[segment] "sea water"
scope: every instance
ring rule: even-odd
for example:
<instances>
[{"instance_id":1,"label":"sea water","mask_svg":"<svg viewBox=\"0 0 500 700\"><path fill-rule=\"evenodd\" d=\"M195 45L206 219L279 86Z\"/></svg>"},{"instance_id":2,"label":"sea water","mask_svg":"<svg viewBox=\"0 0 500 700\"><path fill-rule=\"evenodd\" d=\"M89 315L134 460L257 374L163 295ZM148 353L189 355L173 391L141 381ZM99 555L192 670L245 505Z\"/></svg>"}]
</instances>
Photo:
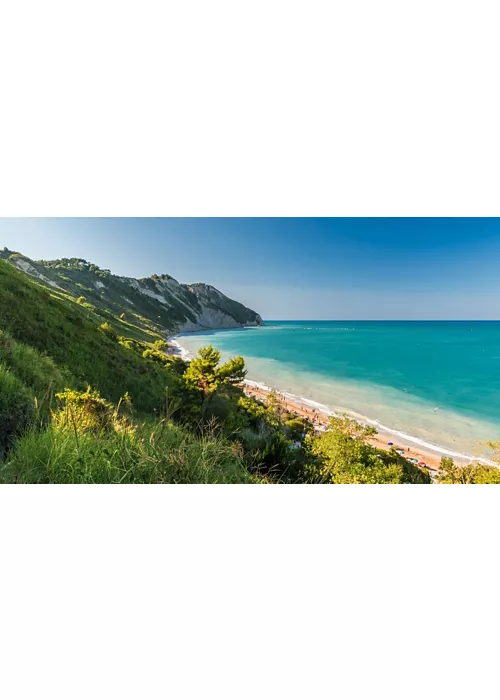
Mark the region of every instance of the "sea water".
<instances>
[{"instance_id":1,"label":"sea water","mask_svg":"<svg viewBox=\"0 0 500 700\"><path fill-rule=\"evenodd\" d=\"M262 327L186 335L179 338L179 343L192 355L203 345L212 344L220 350L224 359L241 354L246 360L249 379L291 394L314 405L324 406L333 411L347 412L394 432L399 437L408 436L427 446L437 446L455 455L490 456L485 444L488 440L500 440L500 322L293 322L269 321Z\"/></svg>"}]
</instances>

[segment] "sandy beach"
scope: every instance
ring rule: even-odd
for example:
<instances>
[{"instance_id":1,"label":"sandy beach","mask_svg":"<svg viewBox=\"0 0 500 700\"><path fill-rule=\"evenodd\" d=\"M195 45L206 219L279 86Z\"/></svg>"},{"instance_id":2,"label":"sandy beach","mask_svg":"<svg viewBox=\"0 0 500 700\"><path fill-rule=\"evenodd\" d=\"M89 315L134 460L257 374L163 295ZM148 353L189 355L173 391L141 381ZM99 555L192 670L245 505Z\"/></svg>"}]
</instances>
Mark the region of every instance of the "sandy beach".
<instances>
[{"instance_id":1,"label":"sandy beach","mask_svg":"<svg viewBox=\"0 0 500 700\"><path fill-rule=\"evenodd\" d=\"M426 464L431 474L436 475L439 469L441 458L445 455L436 451L425 449L416 444L397 442L391 433L379 432L376 437L370 440L370 444L385 450L389 449L388 443L393 443L395 449L400 449L405 451L405 456L409 459L417 459ZM306 418L319 427L321 426L328 427L330 420L330 416L319 409L314 409L307 406L296 400L295 401L277 392L282 401L283 406L290 412L302 417ZM265 402L268 398L270 391L263 388L257 387L252 383L245 385L245 393L258 399ZM461 460L455 460L458 464Z\"/></svg>"}]
</instances>

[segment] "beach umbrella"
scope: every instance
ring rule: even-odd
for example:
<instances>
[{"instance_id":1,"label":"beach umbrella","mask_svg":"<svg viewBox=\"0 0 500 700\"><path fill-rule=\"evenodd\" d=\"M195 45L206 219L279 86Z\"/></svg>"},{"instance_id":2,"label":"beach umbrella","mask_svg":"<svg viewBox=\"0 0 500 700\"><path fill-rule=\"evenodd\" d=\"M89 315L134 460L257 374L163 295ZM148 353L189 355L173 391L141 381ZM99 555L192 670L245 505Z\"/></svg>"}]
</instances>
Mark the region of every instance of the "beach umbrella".
<instances>
[{"instance_id":1,"label":"beach umbrella","mask_svg":"<svg viewBox=\"0 0 500 700\"><path fill-rule=\"evenodd\" d=\"M394 443L393 442L389 442L388 445L389 447L393 447L394 445Z\"/></svg>"},{"instance_id":2,"label":"beach umbrella","mask_svg":"<svg viewBox=\"0 0 500 700\"><path fill-rule=\"evenodd\" d=\"M420 467L425 467L427 466L425 462L419 462L418 465Z\"/></svg>"}]
</instances>

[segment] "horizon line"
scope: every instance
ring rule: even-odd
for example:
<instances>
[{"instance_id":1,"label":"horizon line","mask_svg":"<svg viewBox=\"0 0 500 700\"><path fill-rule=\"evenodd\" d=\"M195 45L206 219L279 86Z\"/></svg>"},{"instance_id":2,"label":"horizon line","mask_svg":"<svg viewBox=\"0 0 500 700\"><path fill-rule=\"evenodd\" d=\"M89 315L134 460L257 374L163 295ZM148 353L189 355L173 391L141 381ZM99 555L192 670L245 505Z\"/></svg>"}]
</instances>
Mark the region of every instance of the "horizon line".
<instances>
[{"instance_id":1,"label":"horizon line","mask_svg":"<svg viewBox=\"0 0 500 700\"><path fill-rule=\"evenodd\" d=\"M450 319L446 318L438 319L357 319L337 319L334 318L330 319L262 319L266 322L293 322L297 323L301 322L314 323L343 322L344 323L374 323L389 322L422 323L438 323L442 322L455 323L485 323L500 322L500 318L494 319L495 318L473 319Z\"/></svg>"}]
</instances>

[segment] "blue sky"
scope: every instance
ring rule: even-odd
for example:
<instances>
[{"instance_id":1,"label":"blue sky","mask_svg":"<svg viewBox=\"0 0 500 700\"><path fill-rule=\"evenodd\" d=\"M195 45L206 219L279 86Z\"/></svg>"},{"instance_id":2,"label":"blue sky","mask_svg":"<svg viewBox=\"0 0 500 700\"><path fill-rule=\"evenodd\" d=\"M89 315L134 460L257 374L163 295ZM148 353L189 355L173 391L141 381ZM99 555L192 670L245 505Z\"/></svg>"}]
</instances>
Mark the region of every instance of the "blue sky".
<instances>
[{"instance_id":1,"label":"blue sky","mask_svg":"<svg viewBox=\"0 0 500 700\"><path fill-rule=\"evenodd\" d=\"M0 219L0 247L6 246L33 258L82 257L118 274L141 277L155 273L168 273L182 282L206 281L253 308L269 319L413 319L500 318L500 219Z\"/></svg>"}]
</instances>

